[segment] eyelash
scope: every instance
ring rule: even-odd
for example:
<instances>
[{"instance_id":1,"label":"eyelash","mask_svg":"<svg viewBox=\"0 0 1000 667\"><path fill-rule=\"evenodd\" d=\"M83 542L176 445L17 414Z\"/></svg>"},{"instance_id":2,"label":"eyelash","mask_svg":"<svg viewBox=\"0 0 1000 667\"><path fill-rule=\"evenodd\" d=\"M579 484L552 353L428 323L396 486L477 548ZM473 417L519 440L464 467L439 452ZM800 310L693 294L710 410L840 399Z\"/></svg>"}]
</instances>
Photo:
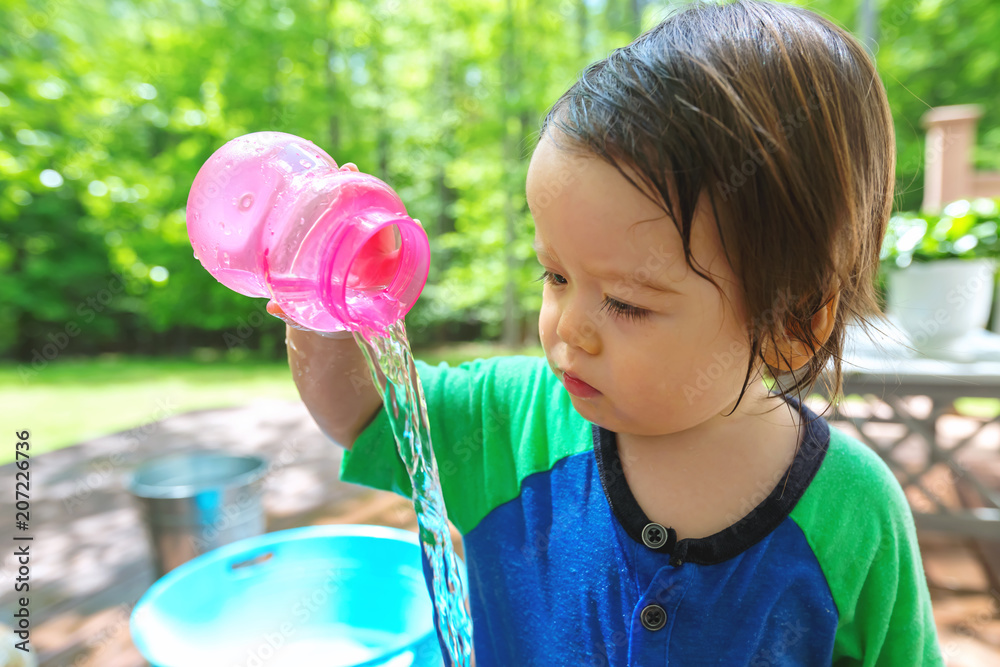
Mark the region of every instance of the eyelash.
<instances>
[{"instance_id":1,"label":"eyelash","mask_svg":"<svg viewBox=\"0 0 1000 667\"><path fill-rule=\"evenodd\" d=\"M635 322L641 321L648 317L650 313L648 310L627 304L621 302L606 296L601 307L601 311L606 309L616 317ZM566 283L556 283L554 280L557 276L565 280L561 275L545 270L537 280L546 284L551 284L554 286L560 286Z\"/></svg>"}]
</instances>

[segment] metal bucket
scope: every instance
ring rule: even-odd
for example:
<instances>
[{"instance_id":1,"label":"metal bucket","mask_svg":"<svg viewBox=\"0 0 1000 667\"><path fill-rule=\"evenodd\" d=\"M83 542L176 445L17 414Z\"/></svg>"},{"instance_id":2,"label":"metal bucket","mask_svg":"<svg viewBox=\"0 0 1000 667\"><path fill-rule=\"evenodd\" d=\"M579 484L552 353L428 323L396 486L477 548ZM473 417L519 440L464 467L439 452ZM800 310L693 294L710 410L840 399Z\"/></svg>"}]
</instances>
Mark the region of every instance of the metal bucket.
<instances>
[{"instance_id":1,"label":"metal bucket","mask_svg":"<svg viewBox=\"0 0 1000 667\"><path fill-rule=\"evenodd\" d=\"M261 502L263 480L267 470L267 460L257 456L239 456L216 452L189 452L147 462L134 471L126 480L127 489L138 499L150 539L158 577L199 555L235 541L263 534L265 530L265 517Z\"/></svg>"}]
</instances>

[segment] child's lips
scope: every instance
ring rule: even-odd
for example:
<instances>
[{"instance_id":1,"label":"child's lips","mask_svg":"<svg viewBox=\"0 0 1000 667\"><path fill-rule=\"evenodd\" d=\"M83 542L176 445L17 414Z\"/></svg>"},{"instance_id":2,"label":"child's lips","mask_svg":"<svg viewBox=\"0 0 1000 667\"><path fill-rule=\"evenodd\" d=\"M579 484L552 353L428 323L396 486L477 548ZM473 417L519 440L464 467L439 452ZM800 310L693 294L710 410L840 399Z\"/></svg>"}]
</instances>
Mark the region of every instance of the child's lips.
<instances>
[{"instance_id":1,"label":"child's lips","mask_svg":"<svg viewBox=\"0 0 1000 667\"><path fill-rule=\"evenodd\" d=\"M564 371L562 377L564 385L569 393L580 398L592 398L601 394L599 391L576 376L571 373Z\"/></svg>"}]
</instances>

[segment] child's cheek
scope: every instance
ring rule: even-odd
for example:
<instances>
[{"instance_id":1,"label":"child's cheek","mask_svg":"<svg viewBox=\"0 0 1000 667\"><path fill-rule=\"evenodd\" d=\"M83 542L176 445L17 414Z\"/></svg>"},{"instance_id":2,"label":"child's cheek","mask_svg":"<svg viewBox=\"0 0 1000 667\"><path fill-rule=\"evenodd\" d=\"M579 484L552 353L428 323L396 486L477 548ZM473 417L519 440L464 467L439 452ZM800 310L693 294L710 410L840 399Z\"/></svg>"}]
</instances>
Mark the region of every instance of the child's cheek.
<instances>
[{"instance_id":1,"label":"child's cheek","mask_svg":"<svg viewBox=\"0 0 1000 667\"><path fill-rule=\"evenodd\" d=\"M554 336L554 332L557 325L558 317L557 305L547 299L543 299L543 303L539 315L539 321L538 326L539 338L546 351L555 341L549 339Z\"/></svg>"}]
</instances>

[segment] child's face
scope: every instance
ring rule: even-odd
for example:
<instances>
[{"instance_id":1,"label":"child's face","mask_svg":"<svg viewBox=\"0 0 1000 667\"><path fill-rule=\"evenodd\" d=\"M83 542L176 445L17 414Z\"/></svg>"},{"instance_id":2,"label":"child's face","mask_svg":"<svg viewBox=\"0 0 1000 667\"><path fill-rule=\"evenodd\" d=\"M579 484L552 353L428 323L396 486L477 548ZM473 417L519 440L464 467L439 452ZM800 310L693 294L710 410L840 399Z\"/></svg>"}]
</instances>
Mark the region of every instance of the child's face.
<instances>
[{"instance_id":1,"label":"child's face","mask_svg":"<svg viewBox=\"0 0 1000 667\"><path fill-rule=\"evenodd\" d=\"M733 408L743 385L749 353L749 343L734 276L724 256L707 197L702 196L692 227L692 250L696 265L715 278L729 299L723 300L714 286L686 266L680 234L661 208L635 189L614 167L598 158L573 155L555 146L546 132L533 155L527 175L527 199L536 223L535 247L546 275L539 325L540 337L549 365L570 392L575 409L586 419L615 432L649 436L677 433L719 418ZM751 383L738 412L767 393L760 380ZM643 282L659 284L663 290L639 286Z\"/></svg>"}]
</instances>

